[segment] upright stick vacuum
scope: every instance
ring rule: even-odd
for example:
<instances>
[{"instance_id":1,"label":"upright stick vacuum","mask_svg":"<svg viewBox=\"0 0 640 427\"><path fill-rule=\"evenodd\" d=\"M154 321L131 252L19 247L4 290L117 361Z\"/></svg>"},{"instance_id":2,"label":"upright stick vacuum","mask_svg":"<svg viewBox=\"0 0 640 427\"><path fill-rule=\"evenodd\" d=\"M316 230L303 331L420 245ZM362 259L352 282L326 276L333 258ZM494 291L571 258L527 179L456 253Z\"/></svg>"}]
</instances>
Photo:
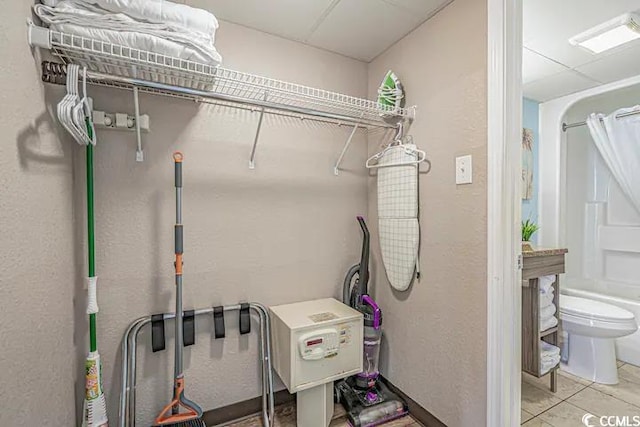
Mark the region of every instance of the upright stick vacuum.
<instances>
[{"instance_id":1,"label":"upright stick vacuum","mask_svg":"<svg viewBox=\"0 0 640 427\"><path fill-rule=\"evenodd\" d=\"M405 415L409 412L406 403L383 384L379 377L378 362L382 331L382 311L368 293L369 272L368 268L369 258L370 235L364 219L359 216L358 221L363 233L363 243L360 263L351 267L345 278L343 290L343 302L362 313L364 317L364 331L363 372L335 383L336 398L345 406L350 424L354 427L365 427L374 426Z\"/></svg>"}]
</instances>

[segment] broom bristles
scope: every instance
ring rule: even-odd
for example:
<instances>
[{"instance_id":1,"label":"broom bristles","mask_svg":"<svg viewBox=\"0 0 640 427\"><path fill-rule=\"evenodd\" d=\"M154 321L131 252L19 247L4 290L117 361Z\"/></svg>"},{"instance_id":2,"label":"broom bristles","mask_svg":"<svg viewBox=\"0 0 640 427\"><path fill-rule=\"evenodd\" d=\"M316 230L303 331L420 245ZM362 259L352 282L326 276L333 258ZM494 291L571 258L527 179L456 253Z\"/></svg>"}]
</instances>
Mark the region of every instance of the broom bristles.
<instances>
[{"instance_id":1,"label":"broom bristles","mask_svg":"<svg viewBox=\"0 0 640 427\"><path fill-rule=\"evenodd\" d=\"M200 418L190 420L186 421L181 421L174 423L168 424L164 424L153 426L156 427L206 427L206 425L204 421Z\"/></svg>"},{"instance_id":2,"label":"broom bristles","mask_svg":"<svg viewBox=\"0 0 640 427\"><path fill-rule=\"evenodd\" d=\"M100 354L96 351L88 354L85 364L85 392L83 422L83 427L108 427L108 422L105 396L102 390L101 369Z\"/></svg>"},{"instance_id":3,"label":"broom bristles","mask_svg":"<svg viewBox=\"0 0 640 427\"><path fill-rule=\"evenodd\" d=\"M83 427L108 427L108 421L106 409L106 402L104 394L100 394L97 399L87 400L85 398L84 405L84 412Z\"/></svg>"}]
</instances>

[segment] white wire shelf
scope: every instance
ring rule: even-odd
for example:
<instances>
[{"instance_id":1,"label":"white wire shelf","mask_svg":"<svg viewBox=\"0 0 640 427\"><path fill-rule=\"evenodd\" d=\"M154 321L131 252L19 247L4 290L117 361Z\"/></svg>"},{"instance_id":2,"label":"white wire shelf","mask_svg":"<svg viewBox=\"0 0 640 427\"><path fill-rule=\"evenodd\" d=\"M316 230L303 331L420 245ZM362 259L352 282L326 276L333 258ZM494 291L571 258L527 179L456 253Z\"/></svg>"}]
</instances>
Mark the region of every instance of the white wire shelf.
<instances>
[{"instance_id":1,"label":"white wire shelf","mask_svg":"<svg viewBox=\"0 0 640 427\"><path fill-rule=\"evenodd\" d=\"M47 29L29 24L29 41L31 45L49 49L66 64L77 64L89 70L88 77L90 83L129 88L134 86L146 91L167 95L184 97L200 101L220 101L244 104L269 110L275 110L360 124L364 126L395 127L398 122L413 119L414 108L395 108L383 105L378 102L329 91L186 60Z\"/></svg>"}]
</instances>

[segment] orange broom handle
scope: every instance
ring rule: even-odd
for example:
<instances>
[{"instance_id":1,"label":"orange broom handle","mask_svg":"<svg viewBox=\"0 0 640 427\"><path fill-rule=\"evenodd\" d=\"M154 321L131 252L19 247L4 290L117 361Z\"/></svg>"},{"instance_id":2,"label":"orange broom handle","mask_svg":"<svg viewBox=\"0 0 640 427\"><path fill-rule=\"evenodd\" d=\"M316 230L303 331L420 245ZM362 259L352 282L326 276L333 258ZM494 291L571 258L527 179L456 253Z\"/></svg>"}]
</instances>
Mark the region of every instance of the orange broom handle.
<instances>
[{"instance_id":1,"label":"orange broom handle","mask_svg":"<svg viewBox=\"0 0 640 427\"><path fill-rule=\"evenodd\" d=\"M178 199L176 207L175 241L175 274L181 276L183 271L183 263L182 259L183 253L183 227L181 219L181 201L182 193L181 195L182 183L182 168L183 154L179 151L173 152L173 156L175 167L175 179L176 195Z\"/></svg>"}]
</instances>

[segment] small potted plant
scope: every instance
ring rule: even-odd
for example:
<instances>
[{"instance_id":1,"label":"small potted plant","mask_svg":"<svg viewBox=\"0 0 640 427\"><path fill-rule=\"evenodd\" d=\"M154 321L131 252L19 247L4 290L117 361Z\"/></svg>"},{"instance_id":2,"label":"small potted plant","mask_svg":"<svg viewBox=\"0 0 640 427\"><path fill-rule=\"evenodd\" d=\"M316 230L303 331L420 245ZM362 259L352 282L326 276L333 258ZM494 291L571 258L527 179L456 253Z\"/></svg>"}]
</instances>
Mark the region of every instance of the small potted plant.
<instances>
[{"instance_id":1,"label":"small potted plant","mask_svg":"<svg viewBox=\"0 0 640 427\"><path fill-rule=\"evenodd\" d=\"M534 250L530 242L531 237L535 232L539 230L539 226L534 222L529 219L525 220L527 221L522 221L522 252L531 252Z\"/></svg>"}]
</instances>

